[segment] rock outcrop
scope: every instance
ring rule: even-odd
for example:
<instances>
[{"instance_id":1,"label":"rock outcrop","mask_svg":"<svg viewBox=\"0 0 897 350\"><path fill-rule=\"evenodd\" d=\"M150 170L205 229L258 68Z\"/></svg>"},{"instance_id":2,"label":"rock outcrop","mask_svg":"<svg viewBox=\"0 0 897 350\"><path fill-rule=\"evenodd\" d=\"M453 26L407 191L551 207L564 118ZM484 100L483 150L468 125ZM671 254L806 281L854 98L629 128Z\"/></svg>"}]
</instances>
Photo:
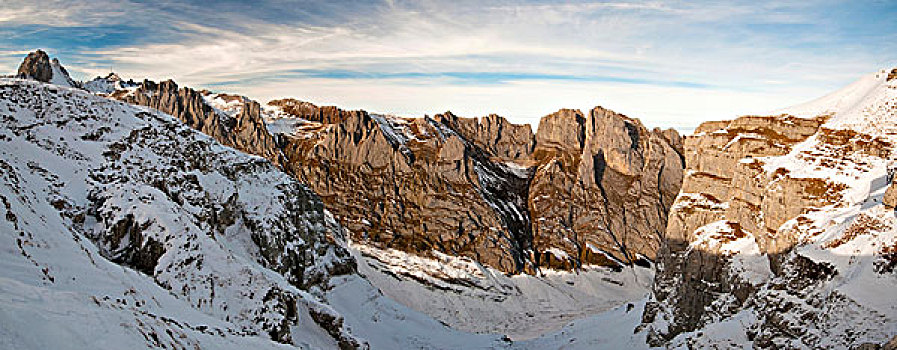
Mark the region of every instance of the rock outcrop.
<instances>
[{"instance_id":1,"label":"rock outcrop","mask_svg":"<svg viewBox=\"0 0 897 350\"><path fill-rule=\"evenodd\" d=\"M893 213L878 204L893 202L894 190L884 191L890 178L886 173L893 149L897 94L883 76L862 81L867 91L856 92L856 84L842 93L865 97L843 106L835 94L814 105L795 107L799 111L827 111L802 115L746 116L731 121L703 123L684 143L687 168L681 191L672 208L657 262L653 299L646 306L642 323L652 346L719 346L730 340L714 339L702 332L725 322L740 322L753 346L764 348L838 348L855 346L865 340L885 341L895 329L896 315L873 297L852 292L870 278L886 272L872 266L888 266L889 248L895 238Z\"/></svg>"},{"instance_id":2,"label":"rock outcrop","mask_svg":"<svg viewBox=\"0 0 897 350\"><path fill-rule=\"evenodd\" d=\"M31 53L26 57L17 70L17 76L23 78L28 78L43 82L49 82L53 76L53 73L49 57L43 50L38 50Z\"/></svg>"},{"instance_id":3,"label":"rock outcrop","mask_svg":"<svg viewBox=\"0 0 897 350\"><path fill-rule=\"evenodd\" d=\"M897 184L895 186L892 178L891 184L886 191L882 201L885 206L889 208L897 208Z\"/></svg>"}]
</instances>

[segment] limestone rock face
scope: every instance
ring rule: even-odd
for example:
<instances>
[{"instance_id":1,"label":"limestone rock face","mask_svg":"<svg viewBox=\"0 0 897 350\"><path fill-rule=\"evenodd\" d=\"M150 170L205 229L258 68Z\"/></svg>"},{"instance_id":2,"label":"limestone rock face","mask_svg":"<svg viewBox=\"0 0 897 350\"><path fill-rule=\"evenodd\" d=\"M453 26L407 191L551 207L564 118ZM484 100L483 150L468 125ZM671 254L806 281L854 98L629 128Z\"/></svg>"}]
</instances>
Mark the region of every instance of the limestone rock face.
<instances>
[{"instance_id":1,"label":"limestone rock face","mask_svg":"<svg viewBox=\"0 0 897 350\"><path fill-rule=\"evenodd\" d=\"M682 196L676 201L684 211L672 210L666 236L668 241L689 242L687 235L702 226L718 220L727 219L737 222L749 232L773 232L785 221L799 214L804 207L819 205L835 198L827 197L826 180L816 179L791 178L786 169L778 170L769 175L763 170L763 162L760 157L785 155L796 144L816 133L827 118L802 119L791 116L765 117L745 116L724 124L709 122L702 124L696 131L696 136L686 139L684 148L688 173L682 184ZM767 188L767 183L775 182L775 188ZM765 241L760 243L765 248L767 243L775 243Z\"/></svg>"},{"instance_id":2,"label":"limestone rock face","mask_svg":"<svg viewBox=\"0 0 897 350\"><path fill-rule=\"evenodd\" d=\"M434 119L442 123L458 133L462 137L493 156L501 160L522 161L529 159L535 145L535 139L531 128L527 125L518 125L510 123L503 117L493 114L480 118L464 118L453 115L450 111L444 114L436 115Z\"/></svg>"},{"instance_id":3,"label":"limestone rock face","mask_svg":"<svg viewBox=\"0 0 897 350\"><path fill-rule=\"evenodd\" d=\"M120 90L110 96L129 103L153 108L176 117L189 126L214 138L223 144L245 152L267 158L277 165L283 165L283 158L274 136L268 133L263 120L259 103L241 97L239 113L232 116L217 110L208 104L204 99L203 93L189 88L179 88L175 81L169 80L158 83L146 80L137 86L136 90Z\"/></svg>"},{"instance_id":4,"label":"limestone rock face","mask_svg":"<svg viewBox=\"0 0 897 350\"><path fill-rule=\"evenodd\" d=\"M537 134L537 144L534 155L537 166L530 185L529 202L533 223L534 246L541 250L536 253L538 265L571 268L587 264L618 266L654 258L666 223L666 214L680 188L683 165L681 141L677 133L646 129L639 121L596 106L586 117L578 111L563 110L542 119Z\"/></svg>"},{"instance_id":5,"label":"limestone rock face","mask_svg":"<svg viewBox=\"0 0 897 350\"><path fill-rule=\"evenodd\" d=\"M401 118L313 105L294 100L280 100L269 103L283 113L303 120L284 133L285 151L293 173L317 191L352 234L354 240L383 248L392 248L424 255L437 252L468 257L508 273L531 272L540 267L574 269L588 263L616 267L654 258L669 207L678 191L682 175L681 139L675 131L646 130L638 121L597 107L587 118L580 111L562 110L543 119L535 136L527 125L513 125L502 117L464 118L447 113L430 118Z\"/></svg>"},{"instance_id":6,"label":"limestone rock face","mask_svg":"<svg viewBox=\"0 0 897 350\"><path fill-rule=\"evenodd\" d=\"M659 302L672 304L673 316L677 322L671 327L660 332L667 338L698 328L704 315L704 309L714 301L716 295L738 293L743 299L750 287L726 273L730 259L720 252L720 245L706 249L689 249L695 242L700 240L702 227L712 227L708 231L725 231L730 233L719 236L731 240L749 236L765 252L780 252L794 244L792 236L774 234L785 221L799 215L804 208L833 201L834 195L826 197L828 183L821 179L792 179L785 169L768 174L764 171L761 157L786 155L793 146L817 132L827 118L803 119L784 115L772 117L745 116L728 122L706 122L697 128L694 136L686 139L684 145L687 168L680 194L672 207L659 256L655 284L655 297ZM653 320L652 308L647 308L646 319ZM658 337L655 344L662 344Z\"/></svg>"},{"instance_id":7,"label":"limestone rock face","mask_svg":"<svg viewBox=\"0 0 897 350\"><path fill-rule=\"evenodd\" d=\"M272 104L287 106L283 111L302 118L304 122L284 137L284 151L293 174L317 192L352 235L353 240L385 248L392 248L424 255L437 251L458 256L466 256L503 271L516 272L528 269L527 260L520 252L528 248L529 225L526 210L526 179L500 163L490 162L491 154L439 121L428 118L402 118L369 114L362 111L345 111L332 107L316 107L289 101L277 101ZM484 135L480 139L495 149L514 149L503 137L489 138ZM455 122L468 123L460 119L451 118Z\"/></svg>"},{"instance_id":8,"label":"limestone rock face","mask_svg":"<svg viewBox=\"0 0 897 350\"><path fill-rule=\"evenodd\" d=\"M562 109L541 119L539 125L536 137L537 144L539 145L539 150L546 152L550 150L571 150L578 151L582 149L585 138L585 118L579 110Z\"/></svg>"}]
</instances>

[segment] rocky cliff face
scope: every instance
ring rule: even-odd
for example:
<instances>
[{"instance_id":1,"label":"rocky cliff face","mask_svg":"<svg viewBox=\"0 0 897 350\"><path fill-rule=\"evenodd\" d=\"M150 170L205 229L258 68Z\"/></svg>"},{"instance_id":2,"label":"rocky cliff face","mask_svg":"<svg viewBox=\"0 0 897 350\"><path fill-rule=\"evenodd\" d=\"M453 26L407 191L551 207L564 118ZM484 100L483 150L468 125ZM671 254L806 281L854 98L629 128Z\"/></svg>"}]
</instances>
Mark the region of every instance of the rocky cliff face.
<instances>
[{"instance_id":1,"label":"rocky cliff face","mask_svg":"<svg viewBox=\"0 0 897 350\"><path fill-rule=\"evenodd\" d=\"M526 196L519 193L526 190L526 177L508 166L490 161L491 154L464 138L441 122L430 118L403 118L369 114L362 111L344 111L331 107L318 108L294 101L274 101L272 105L280 107L287 118L301 118L297 125L286 129L284 152L295 175L315 190L352 234L353 240L381 247L388 247L427 256L433 251L472 257L483 263L508 272L516 272L532 268L521 252L527 249ZM490 140L483 136L482 141L500 149L505 144L517 145L501 137ZM436 117L457 122L462 119L448 115ZM298 111L291 106L302 106L305 110ZM512 147L505 147L506 155Z\"/></svg>"},{"instance_id":2,"label":"rocky cliff face","mask_svg":"<svg viewBox=\"0 0 897 350\"><path fill-rule=\"evenodd\" d=\"M687 169L681 192L672 207L658 260L653 299L645 308L643 321L652 345L720 346L740 336L758 347L787 348L796 347L835 348L855 346L865 342L882 343L897 331L897 318L892 303L856 290L868 288L868 283L895 285L893 275L878 266L889 266L891 245L897 244L894 213L880 204L890 177L886 174L893 151L897 95L893 84L881 74L865 78L842 91L815 102L786 110L780 115L742 117L731 121L703 123L684 143ZM739 322L745 329L738 334L721 335L718 330L728 322Z\"/></svg>"},{"instance_id":3,"label":"rocky cliff face","mask_svg":"<svg viewBox=\"0 0 897 350\"><path fill-rule=\"evenodd\" d=\"M513 161L524 162L530 158L535 146L535 139L531 128L527 125L519 125L510 123L504 118L494 114L479 118L467 118L459 117L448 112L434 117L436 121L440 122L456 132L460 136L483 150L499 161Z\"/></svg>"},{"instance_id":4,"label":"rocky cliff face","mask_svg":"<svg viewBox=\"0 0 897 350\"><path fill-rule=\"evenodd\" d=\"M355 241L426 255L434 251L468 257L508 273L531 272L540 267L574 269L589 264L618 267L654 257L668 209L678 191L682 173L681 140L675 132L648 131L636 120L597 107L587 118L580 111L564 110L544 118L535 136L527 126L510 124L502 117L462 118L449 113L420 119L373 115L360 111L349 112L330 107L317 107L291 99L271 102L282 116L273 122L293 125L284 129L287 156L297 176L316 190L353 234Z\"/></svg>"},{"instance_id":5,"label":"rocky cliff face","mask_svg":"<svg viewBox=\"0 0 897 350\"><path fill-rule=\"evenodd\" d=\"M667 212L679 190L682 179L682 140L674 131L647 130L639 121L596 106L587 116L578 111L563 110L542 119L537 133L534 159L537 164L531 181L528 201L531 212L534 242L540 253L537 258L539 265L566 268L574 268L584 264L622 266L654 259L666 222Z\"/></svg>"}]
</instances>

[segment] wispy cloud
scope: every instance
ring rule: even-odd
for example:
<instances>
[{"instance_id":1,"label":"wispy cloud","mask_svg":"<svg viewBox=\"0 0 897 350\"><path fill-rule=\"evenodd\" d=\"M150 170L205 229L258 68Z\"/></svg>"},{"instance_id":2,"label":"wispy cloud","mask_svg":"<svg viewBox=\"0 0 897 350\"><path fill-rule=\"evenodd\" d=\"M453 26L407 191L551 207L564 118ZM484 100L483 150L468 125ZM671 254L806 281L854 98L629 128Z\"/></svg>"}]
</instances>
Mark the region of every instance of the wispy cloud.
<instances>
[{"instance_id":1,"label":"wispy cloud","mask_svg":"<svg viewBox=\"0 0 897 350\"><path fill-rule=\"evenodd\" d=\"M173 78L185 84L237 91L261 99L284 96L403 114L424 114L450 109L473 115L502 112L519 121L529 121L561 107L587 108L597 103L660 124L689 125L708 118L717 119L772 109L819 95L880 66L897 64L893 52L897 52L896 6L886 3L849 4L826 1L796 2L634 2L452 1L378 2L304 1L296 2L266 1L250 4L238 1L193 2L89 1L16 1L0 3L0 35L11 38L0 44L0 68L14 70L14 54L37 47L47 48L83 77L104 74L111 69L130 77Z\"/></svg>"}]
</instances>

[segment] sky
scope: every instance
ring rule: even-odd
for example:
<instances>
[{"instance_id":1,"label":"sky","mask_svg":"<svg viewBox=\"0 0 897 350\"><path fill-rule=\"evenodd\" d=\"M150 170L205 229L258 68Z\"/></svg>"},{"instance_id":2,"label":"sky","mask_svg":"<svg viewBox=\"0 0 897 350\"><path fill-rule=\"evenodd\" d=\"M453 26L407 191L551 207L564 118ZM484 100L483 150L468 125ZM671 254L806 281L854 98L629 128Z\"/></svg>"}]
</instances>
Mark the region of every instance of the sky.
<instances>
[{"instance_id":1,"label":"sky","mask_svg":"<svg viewBox=\"0 0 897 350\"><path fill-rule=\"evenodd\" d=\"M639 2L617 1L341 1L214 1L4 0L0 2L0 71L13 73L25 54L39 47L60 60L75 79L85 80L114 71L124 78L163 80L171 78L183 85L245 95L262 101L289 96L319 104L413 117L446 112L471 117L497 113L517 123L537 124L540 117L562 108L590 109L597 105L640 119L648 126L673 127L686 131L703 121L728 119L747 114L760 114L817 98L878 70L897 66L897 1L661 1Z\"/></svg>"}]
</instances>

